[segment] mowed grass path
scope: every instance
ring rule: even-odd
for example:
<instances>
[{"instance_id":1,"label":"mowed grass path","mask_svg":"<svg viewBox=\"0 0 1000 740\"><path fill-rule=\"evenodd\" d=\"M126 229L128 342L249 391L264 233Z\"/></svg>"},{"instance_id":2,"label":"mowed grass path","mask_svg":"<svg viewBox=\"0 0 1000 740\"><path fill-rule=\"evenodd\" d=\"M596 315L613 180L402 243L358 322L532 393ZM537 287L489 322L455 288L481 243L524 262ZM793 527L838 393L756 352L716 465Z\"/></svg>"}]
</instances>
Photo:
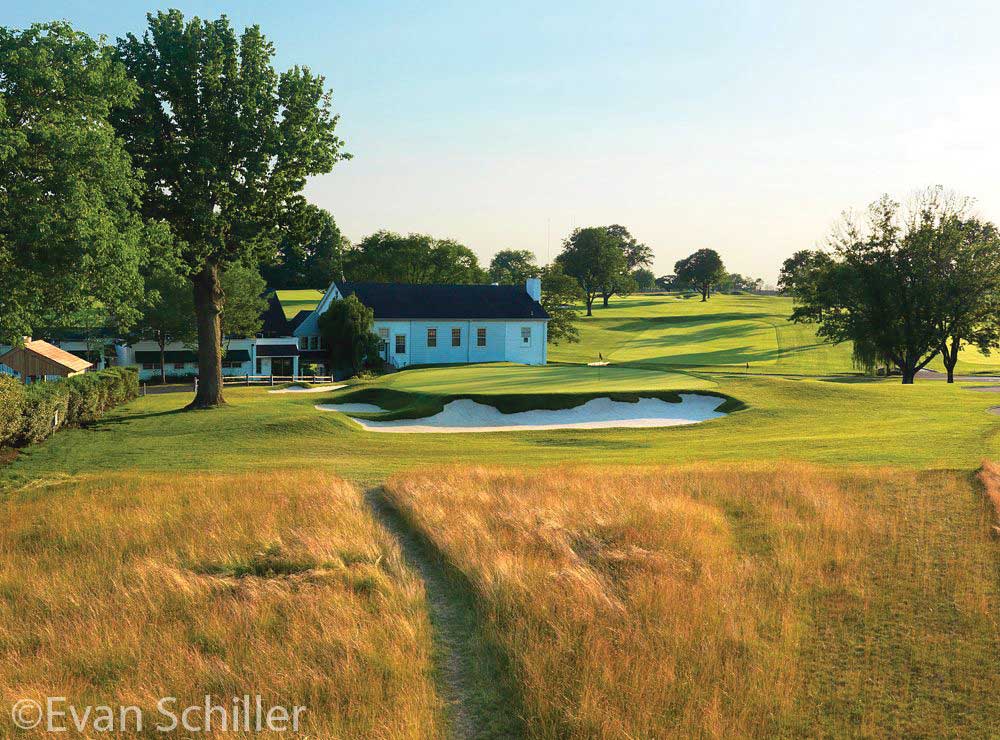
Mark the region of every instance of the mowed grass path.
<instances>
[{"instance_id":1,"label":"mowed grass path","mask_svg":"<svg viewBox=\"0 0 1000 740\"><path fill-rule=\"evenodd\" d=\"M1000 457L1000 418L985 411L999 401L996 395L930 381L906 387L894 381L796 379L739 375L670 373L625 368L472 366L402 372L365 386L432 396L467 393L506 395L519 393L669 390L713 390L746 403L748 409L706 423L665 429L622 429L446 435L424 434L390 435L367 433L345 415L315 410L314 404L333 401L354 389L348 388L329 394L273 395L260 388L227 388L228 407L209 412L184 412L187 393L142 397L91 428L63 431L42 445L25 450L14 463L0 470L0 486L120 469L172 471L250 470L277 467L328 470L365 485L378 484L398 471L457 462L538 465L565 462L661 464L689 461L791 459L830 464L893 464L919 468L975 469L984 457Z\"/></svg>"},{"instance_id":2,"label":"mowed grass path","mask_svg":"<svg viewBox=\"0 0 1000 740\"><path fill-rule=\"evenodd\" d=\"M799 375L826 375L857 372L851 362L850 344L831 345L817 337L815 325L788 322L793 308L791 299L779 296L737 295L716 295L706 302L691 294L663 295L640 295L612 299L608 307L594 306L594 316L580 318L581 343L551 347L549 355L551 361L581 363L596 361L599 354L616 364L698 368L706 370L724 370L742 367L756 373ZM992 372L1000 368L999 356L985 357L975 350L966 350L961 357L958 371L968 373ZM941 369L939 362L931 367Z\"/></svg>"}]
</instances>

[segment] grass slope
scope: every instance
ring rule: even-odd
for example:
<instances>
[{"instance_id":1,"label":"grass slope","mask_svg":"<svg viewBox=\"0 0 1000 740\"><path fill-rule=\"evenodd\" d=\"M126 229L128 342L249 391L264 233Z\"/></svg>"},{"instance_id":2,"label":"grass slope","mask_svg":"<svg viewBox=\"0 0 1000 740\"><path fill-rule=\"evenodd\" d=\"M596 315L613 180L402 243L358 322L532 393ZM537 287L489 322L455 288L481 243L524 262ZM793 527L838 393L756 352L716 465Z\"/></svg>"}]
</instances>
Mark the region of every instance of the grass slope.
<instances>
[{"instance_id":1,"label":"grass slope","mask_svg":"<svg viewBox=\"0 0 1000 740\"><path fill-rule=\"evenodd\" d=\"M800 375L826 375L857 372L851 362L851 347L847 344L831 345L817 338L814 325L791 323L788 319L792 310L792 299L778 296L736 295L716 295L706 302L691 294L641 295L612 299L608 307L595 306L593 318L582 316L579 322L581 343L565 344L550 349L550 361L584 363L597 360L599 353L615 364L657 367L683 367L706 370L724 370L742 367L756 373ZM985 357L974 350L966 350L960 358L959 371L967 373L990 372L1000 368L997 357Z\"/></svg>"},{"instance_id":2,"label":"grass slope","mask_svg":"<svg viewBox=\"0 0 1000 740\"><path fill-rule=\"evenodd\" d=\"M465 576L476 597L487 633L508 658L533 737L988 736L999 728L1000 700L994 686L1000 650L997 546L989 537L985 513L967 475L871 470L846 473L801 466L699 466L666 469L592 468L526 472L455 468L394 478L385 490L407 519Z\"/></svg>"}]
</instances>

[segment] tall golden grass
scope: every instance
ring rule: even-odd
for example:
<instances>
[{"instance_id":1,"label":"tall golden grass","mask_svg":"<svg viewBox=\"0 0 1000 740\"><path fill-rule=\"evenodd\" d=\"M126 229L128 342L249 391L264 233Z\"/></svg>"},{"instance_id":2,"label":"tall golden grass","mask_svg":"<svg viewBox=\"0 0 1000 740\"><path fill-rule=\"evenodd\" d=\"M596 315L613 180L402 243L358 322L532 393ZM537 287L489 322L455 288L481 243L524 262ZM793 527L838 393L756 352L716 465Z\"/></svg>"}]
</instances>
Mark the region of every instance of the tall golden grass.
<instances>
[{"instance_id":1,"label":"tall golden grass","mask_svg":"<svg viewBox=\"0 0 1000 740\"><path fill-rule=\"evenodd\" d=\"M456 468L396 477L386 491L407 519L465 576L480 602L487 635L507 657L533 734L543 737L733 737L958 734L987 735L1000 729L1000 701L995 686L1000 648L998 633L998 552L986 536L965 476L888 470L837 472L805 466L693 466L678 468L565 468L525 472L483 468Z\"/></svg>"},{"instance_id":2,"label":"tall golden grass","mask_svg":"<svg viewBox=\"0 0 1000 740\"><path fill-rule=\"evenodd\" d=\"M980 480L984 487L987 503L990 508L992 519L992 527L994 535L1000 537L1000 464L990 461L984 461L979 474Z\"/></svg>"},{"instance_id":3,"label":"tall golden grass","mask_svg":"<svg viewBox=\"0 0 1000 740\"><path fill-rule=\"evenodd\" d=\"M44 485L8 495L0 505L0 696L8 707L19 698L66 697L71 704L137 705L147 714L146 734L160 719L155 702L162 696L177 696L176 708L203 703L206 693L225 704L235 696L262 694L264 705L306 706L301 731L313 737L432 737L441 735L441 709L431 677L431 642L422 585L403 565L394 541L369 515L357 490L333 476L312 470L249 475L187 475L168 480L159 475L123 474ZM12 721L5 710L1 724Z\"/></svg>"}]
</instances>

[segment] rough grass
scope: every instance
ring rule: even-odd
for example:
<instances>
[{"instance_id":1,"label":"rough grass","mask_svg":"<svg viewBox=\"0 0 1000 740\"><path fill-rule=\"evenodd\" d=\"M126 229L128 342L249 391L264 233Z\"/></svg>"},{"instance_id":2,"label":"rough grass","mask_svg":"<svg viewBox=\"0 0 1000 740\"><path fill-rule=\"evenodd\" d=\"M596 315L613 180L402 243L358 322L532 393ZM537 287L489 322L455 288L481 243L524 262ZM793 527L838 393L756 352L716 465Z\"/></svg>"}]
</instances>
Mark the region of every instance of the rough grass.
<instances>
[{"instance_id":1,"label":"rough grass","mask_svg":"<svg viewBox=\"0 0 1000 740\"><path fill-rule=\"evenodd\" d=\"M393 478L385 490L407 519L469 580L489 635L509 659L532 734L545 737L927 736L989 736L1000 730L1000 698L995 685L1000 654L997 545L989 539L984 512L968 475L883 469L849 471L785 464L778 466L694 466L682 468L563 468L529 472L455 468Z\"/></svg>"},{"instance_id":2,"label":"rough grass","mask_svg":"<svg viewBox=\"0 0 1000 740\"><path fill-rule=\"evenodd\" d=\"M64 696L73 704L137 705L144 709L147 729L160 720L155 703L160 696L178 696L177 708L202 703L207 693L227 707L235 696L262 694L265 705L307 706L302 731L314 737L431 737L441 735L441 710L432 679L429 628L422 584L402 564L395 542L370 516L357 489L318 469L241 475L199 474L168 476L133 473L80 477L29 486L0 499L0 699L6 707L16 699ZM9 714L4 710L0 735L9 732Z\"/></svg>"},{"instance_id":3,"label":"rough grass","mask_svg":"<svg viewBox=\"0 0 1000 740\"><path fill-rule=\"evenodd\" d=\"M986 497L986 502L991 515L994 534L1000 538L1000 464L989 461L985 461L979 475Z\"/></svg>"}]
</instances>

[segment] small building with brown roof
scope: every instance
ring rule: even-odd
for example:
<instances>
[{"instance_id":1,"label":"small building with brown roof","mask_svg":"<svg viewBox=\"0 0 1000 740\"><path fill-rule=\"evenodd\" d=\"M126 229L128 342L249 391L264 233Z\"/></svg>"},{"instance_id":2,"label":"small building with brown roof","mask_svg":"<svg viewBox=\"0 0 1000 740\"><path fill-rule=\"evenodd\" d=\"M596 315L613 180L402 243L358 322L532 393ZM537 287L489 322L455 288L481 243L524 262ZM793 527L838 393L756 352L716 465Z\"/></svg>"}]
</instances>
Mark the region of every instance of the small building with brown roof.
<instances>
[{"instance_id":1,"label":"small building with brown roof","mask_svg":"<svg viewBox=\"0 0 1000 740\"><path fill-rule=\"evenodd\" d=\"M17 373L24 383L56 377L68 377L80 374L92 367L92 363L42 340L33 340L25 336L23 346L14 348L0 356L0 364L5 365Z\"/></svg>"}]
</instances>

